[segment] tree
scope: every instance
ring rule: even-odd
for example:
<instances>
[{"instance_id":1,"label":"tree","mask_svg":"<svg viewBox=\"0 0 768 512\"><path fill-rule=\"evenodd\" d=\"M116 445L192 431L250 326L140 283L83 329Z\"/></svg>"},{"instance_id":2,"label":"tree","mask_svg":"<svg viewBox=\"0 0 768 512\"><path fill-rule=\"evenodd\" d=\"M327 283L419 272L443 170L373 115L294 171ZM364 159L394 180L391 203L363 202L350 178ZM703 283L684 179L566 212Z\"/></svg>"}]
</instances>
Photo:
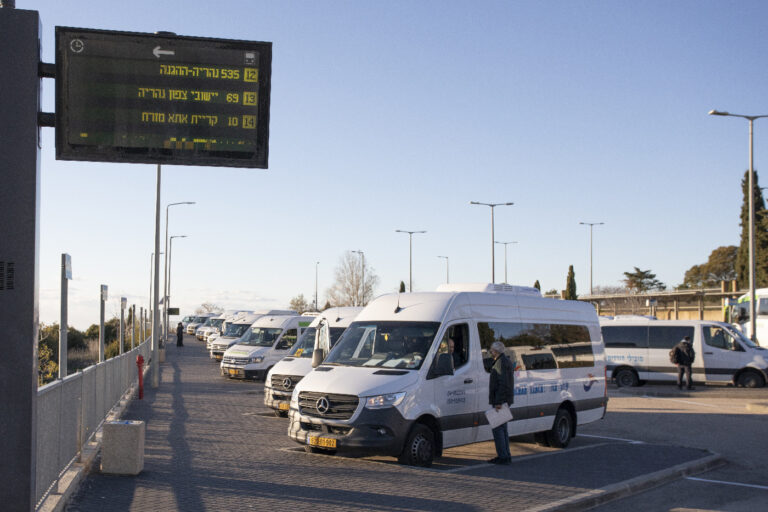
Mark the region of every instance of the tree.
<instances>
[{"instance_id":1,"label":"tree","mask_svg":"<svg viewBox=\"0 0 768 512\"><path fill-rule=\"evenodd\" d=\"M367 304L372 297L379 280L374 270L366 262L364 274L365 281L363 290L363 271L360 259L352 251L347 251L339 258L339 263L335 270L335 282L326 292L329 301L335 306L359 306Z\"/></svg>"},{"instance_id":2,"label":"tree","mask_svg":"<svg viewBox=\"0 0 768 512\"><path fill-rule=\"evenodd\" d=\"M570 265L567 274L565 300L577 300L577 295L575 277L573 266L574 265Z\"/></svg>"},{"instance_id":3,"label":"tree","mask_svg":"<svg viewBox=\"0 0 768 512\"><path fill-rule=\"evenodd\" d=\"M634 267L634 272L624 272L625 279L623 281L630 293L639 293L656 290L660 291L666 289L666 285L660 281L656 279L656 274L654 274L649 270L642 270L637 267Z\"/></svg>"},{"instance_id":4,"label":"tree","mask_svg":"<svg viewBox=\"0 0 768 512\"><path fill-rule=\"evenodd\" d=\"M717 287L721 281L730 281L737 278L736 269L736 262L738 247L734 246L721 246L712 251L707 262L699 265L695 265L686 271L681 288L706 288Z\"/></svg>"},{"instance_id":5,"label":"tree","mask_svg":"<svg viewBox=\"0 0 768 512\"><path fill-rule=\"evenodd\" d=\"M768 217L762 192L759 186L757 173L755 170L753 187L755 218L755 279L756 287L763 287L768 286ZM735 269L737 276L737 283L740 289L748 288L749 284L749 254L748 189L748 171L746 171L742 180L743 201L740 216L741 236L736 258Z\"/></svg>"},{"instance_id":6,"label":"tree","mask_svg":"<svg viewBox=\"0 0 768 512\"><path fill-rule=\"evenodd\" d=\"M194 312L199 315L201 314L212 313L219 314L223 313L224 309L220 306L216 304L207 302L202 304Z\"/></svg>"},{"instance_id":7,"label":"tree","mask_svg":"<svg viewBox=\"0 0 768 512\"><path fill-rule=\"evenodd\" d=\"M557 289L550 289L543 294L547 296L554 295L558 295L559 297L559 293Z\"/></svg>"},{"instance_id":8,"label":"tree","mask_svg":"<svg viewBox=\"0 0 768 512\"><path fill-rule=\"evenodd\" d=\"M533 283L533 287L541 291L541 286L539 280L536 280L534 284Z\"/></svg>"},{"instance_id":9,"label":"tree","mask_svg":"<svg viewBox=\"0 0 768 512\"><path fill-rule=\"evenodd\" d=\"M404 282L405 281L401 281L399 287L399 293L405 293L406 291L406 286Z\"/></svg>"},{"instance_id":10,"label":"tree","mask_svg":"<svg viewBox=\"0 0 768 512\"><path fill-rule=\"evenodd\" d=\"M332 307L331 302L327 300L323 308L323 310L326 310Z\"/></svg>"},{"instance_id":11,"label":"tree","mask_svg":"<svg viewBox=\"0 0 768 512\"><path fill-rule=\"evenodd\" d=\"M299 295L291 299L289 304L291 309L296 310L300 315L307 311L311 310L311 305L308 303L303 294L299 294Z\"/></svg>"}]
</instances>

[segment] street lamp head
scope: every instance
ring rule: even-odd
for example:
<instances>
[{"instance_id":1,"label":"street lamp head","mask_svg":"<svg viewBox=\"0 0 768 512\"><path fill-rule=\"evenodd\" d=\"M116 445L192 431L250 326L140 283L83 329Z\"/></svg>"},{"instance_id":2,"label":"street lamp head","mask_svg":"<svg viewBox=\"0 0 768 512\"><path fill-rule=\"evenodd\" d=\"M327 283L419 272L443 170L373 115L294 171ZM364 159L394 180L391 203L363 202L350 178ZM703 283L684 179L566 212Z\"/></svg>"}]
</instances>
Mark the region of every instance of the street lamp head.
<instances>
[{"instance_id":1,"label":"street lamp head","mask_svg":"<svg viewBox=\"0 0 768 512\"><path fill-rule=\"evenodd\" d=\"M730 113L726 111L722 111L714 110L715 109L708 111L708 115L726 116L730 115Z\"/></svg>"}]
</instances>

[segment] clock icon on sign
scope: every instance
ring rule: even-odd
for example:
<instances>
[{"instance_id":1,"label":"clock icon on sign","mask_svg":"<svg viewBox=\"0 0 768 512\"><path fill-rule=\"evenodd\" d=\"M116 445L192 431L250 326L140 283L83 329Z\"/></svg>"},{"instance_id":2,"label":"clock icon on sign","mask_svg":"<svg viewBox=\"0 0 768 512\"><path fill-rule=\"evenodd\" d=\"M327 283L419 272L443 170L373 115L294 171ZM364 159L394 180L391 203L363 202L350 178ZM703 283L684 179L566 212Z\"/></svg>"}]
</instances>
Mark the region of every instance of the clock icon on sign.
<instances>
[{"instance_id":1,"label":"clock icon on sign","mask_svg":"<svg viewBox=\"0 0 768 512\"><path fill-rule=\"evenodd\" d=\"M73 39L70 43L70 47L71 51L75 53L79 53L83 51L85 46L83 41L79 39Z\"/></svg>"}]
</instances>

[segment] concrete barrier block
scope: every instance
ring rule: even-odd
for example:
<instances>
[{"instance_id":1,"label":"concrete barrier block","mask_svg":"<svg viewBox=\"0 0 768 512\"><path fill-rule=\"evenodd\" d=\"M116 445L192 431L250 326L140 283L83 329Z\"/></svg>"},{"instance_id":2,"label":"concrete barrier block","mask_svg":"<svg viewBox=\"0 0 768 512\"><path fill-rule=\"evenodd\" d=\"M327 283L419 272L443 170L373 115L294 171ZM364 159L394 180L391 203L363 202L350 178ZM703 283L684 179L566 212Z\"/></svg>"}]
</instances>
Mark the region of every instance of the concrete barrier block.
<instances>
[{"instance_id":1,"label":"concrete barrier block","mask_svg":"<svg viewBox=\"0 0 768 512\"><path fill-rule=\"evenodd\" d=\"M102 445L101 472L110 474L137 475L143 470L144 462L145 427L144 421L111 421L104 423Z\"/></svg>"},{"instance_id":2,"label":"concrete barrier block","mask_svg":"<svg viewBox=\"0 0 768 512\"><path fill-rule=\"evenodd\" d=\"M166 349L164 348L158 348L158 361L161 363L165 362L166 358Z\"/></svg>"}]
</instances>

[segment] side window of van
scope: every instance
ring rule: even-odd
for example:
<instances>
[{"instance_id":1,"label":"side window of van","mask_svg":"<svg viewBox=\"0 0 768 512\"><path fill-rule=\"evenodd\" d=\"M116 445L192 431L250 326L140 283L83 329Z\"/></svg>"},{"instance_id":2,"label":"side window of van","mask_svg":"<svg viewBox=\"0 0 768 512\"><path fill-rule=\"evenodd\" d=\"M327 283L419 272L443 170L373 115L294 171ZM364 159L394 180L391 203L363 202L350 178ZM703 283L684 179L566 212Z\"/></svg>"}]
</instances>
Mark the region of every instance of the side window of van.
<instances>
[{"instance_id":1,"label":"side window of van","mask_svg":"<svg viewBox=\"0 0 768 512\"><path fill-rule=\"evenodd\" d=\"M506 347L505 353L510 359L516 370L544 370L562 368L589 367L594 365L594 356L588 328L584 325L500 322L479 322L478 326L484 365L487 371L493 363L489 348L494 341L501 341Z\"/></svg>"},{"instance_id":2,"label":"side window of van","mask_svg":"<svg viewBox=\"0 0 768 512\"><path fill-rule=\"evenodd\" d=\"M606 347L623 348L648 348L648 326L603 326L601 330L604 342Z\"/></svg>"},{"instance_id":3,"label":"side window of van","mask_svg":"<svg viewBox=\"0 0 768 512\"><path fill-rule=\"evenodd\" d=\"M721 327L713 325L703 326L704 340L705 344L708 346L725 350L738 351L743 351L743 349L730 333Z\"/></svg>"},{"instance_id":4,"label":"side window of van","mask_svg":"<svg viewBox=\"0 0 768 512\"><path fill-rule=\"evenodd\" d=\"M290 348L296 342L297 338L297 329L290 329L285 331L282 338L278 344L275 348L277 350L286 350Z\"/></svg>"},{"instance_id":5,"label":"side window of van","mask_svg":"<svg viewBox=\"0 0 768 512\"><path fill-rule=\"evenodd\" d=\"M447 353L451 355L454 369L457 369L465 365L469 359L469 328L467 324L463 323L450 326L446 331L441 342L437 353Z\"/></svg>"},{"instance_id":6,"label":"side window of van","mask_svg":"<svg viewBox=\"0 0 768 512\"><path fill-rule=\"evenodd\" d=\"M649 349L663 349L670 350L687 335L693 340L694 338L694 327L670 326L649 326Z\"/></svg>"}]
</instances>

